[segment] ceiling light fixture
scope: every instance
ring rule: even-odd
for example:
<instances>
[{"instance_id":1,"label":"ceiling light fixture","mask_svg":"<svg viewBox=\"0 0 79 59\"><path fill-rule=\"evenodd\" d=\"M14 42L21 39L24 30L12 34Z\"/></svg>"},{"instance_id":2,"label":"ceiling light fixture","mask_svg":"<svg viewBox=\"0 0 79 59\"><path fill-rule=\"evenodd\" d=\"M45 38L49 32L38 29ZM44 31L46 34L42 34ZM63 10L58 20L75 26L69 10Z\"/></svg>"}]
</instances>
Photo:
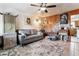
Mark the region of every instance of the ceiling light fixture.
<instances>
[{"instance_id":1,"label":"ceiling light fixture","mask_svg":"<svg viewBox=\"0 0 79 59\"><path fill-rule=\"evenodd\" d=\"M41 8L40 10L45 12L48 13L47 9L44 7L45 8Z\"/></svg>"},{"instance_id":2,"label":"ceiling light fixture","mask_svg":"<svg viewBox=\"0 0 79 59\"><path fill-rule=\"evenodd\" d=\"M41 8L41 10L46 10L46 8Z\"/></svg>"}]
</instances>

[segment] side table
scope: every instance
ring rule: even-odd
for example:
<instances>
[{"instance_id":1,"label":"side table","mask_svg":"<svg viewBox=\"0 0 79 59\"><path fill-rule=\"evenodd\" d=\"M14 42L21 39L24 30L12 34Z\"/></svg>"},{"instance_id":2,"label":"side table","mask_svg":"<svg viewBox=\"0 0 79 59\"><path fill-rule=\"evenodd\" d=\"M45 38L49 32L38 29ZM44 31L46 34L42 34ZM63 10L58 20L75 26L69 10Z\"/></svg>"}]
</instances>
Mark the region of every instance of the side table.
<instances>
[{"instance_id":1,"label":"side table","mask_svg":"<svg viewBox=\"0 0 79 59\"><path fill-rule=\"evenodd\" d=\"M6 33L8 34L4 34L3 37L3 49L6 49L11 48L17 45L16 34L17 33Z\"/></svg>"},{"instance_id":2,"label":"side table","mask_svg":"<svg viewBox=\"0 0 79 59\"><path fill-rule=\"evenodd\" d=\"M66 33L59 33L61 41L62 40L67 41L68 39L68 34Z\"/></svg>"}]
</instances>

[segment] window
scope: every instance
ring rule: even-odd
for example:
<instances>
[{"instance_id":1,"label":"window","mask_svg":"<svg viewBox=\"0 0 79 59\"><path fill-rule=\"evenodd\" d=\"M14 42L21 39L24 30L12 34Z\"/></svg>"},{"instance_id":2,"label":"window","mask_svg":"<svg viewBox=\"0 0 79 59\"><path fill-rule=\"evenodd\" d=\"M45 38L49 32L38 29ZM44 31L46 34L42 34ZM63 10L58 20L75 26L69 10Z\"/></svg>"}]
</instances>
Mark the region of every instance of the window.
<instances>
[{"instance_id":1,"label":"window","mask_svg":"<svg viewBox=\"0 0 79 59\"><path fill-rule=\"evenodd\" d=\"M75 28L75 22L71 22L71 28Z\"/></svg>"}]
</instances>

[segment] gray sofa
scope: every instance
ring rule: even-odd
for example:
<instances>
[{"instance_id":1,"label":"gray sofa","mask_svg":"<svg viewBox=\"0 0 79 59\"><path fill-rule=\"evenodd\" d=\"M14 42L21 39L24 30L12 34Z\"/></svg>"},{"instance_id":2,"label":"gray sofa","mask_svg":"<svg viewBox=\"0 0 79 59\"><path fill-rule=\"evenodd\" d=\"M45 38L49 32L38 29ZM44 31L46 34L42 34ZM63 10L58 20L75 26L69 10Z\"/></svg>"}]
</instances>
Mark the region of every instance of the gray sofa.
<instances>
[{"instance_id":1,"label":"gray sofa","mask_svg":"<svg viewBox=\"0 0 79 59\"><path fill-rule=\"evenodd\" d=\"M41 33L41 32L34 29L19 29L18 32L18 40L21 46L25 45L26 44L37 41L43 39L43 33Z\"/></svg>"}]
</instances>

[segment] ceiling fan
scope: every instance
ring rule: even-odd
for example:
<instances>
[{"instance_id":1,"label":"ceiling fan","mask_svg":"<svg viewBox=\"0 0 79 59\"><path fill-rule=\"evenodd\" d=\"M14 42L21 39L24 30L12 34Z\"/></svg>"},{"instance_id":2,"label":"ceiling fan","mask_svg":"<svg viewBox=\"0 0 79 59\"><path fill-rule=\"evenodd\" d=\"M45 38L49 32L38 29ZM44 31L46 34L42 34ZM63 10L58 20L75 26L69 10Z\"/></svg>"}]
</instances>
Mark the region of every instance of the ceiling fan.
<instances>
[{"instance_id":1,"label":"ceiling fan","mask_svg":"<svg viewBox=\"0 0 79 59\"><path fill-rule=\"evenodd\" d=\"M55 5L47 5L47 3L42 3L38 5L36 4L31 4L31 6L40 7L42 8L38 10L44 10L44 12L48 13L47 7L48 8L52 8L57 6Z\"/></svg>"}]
</instances>

